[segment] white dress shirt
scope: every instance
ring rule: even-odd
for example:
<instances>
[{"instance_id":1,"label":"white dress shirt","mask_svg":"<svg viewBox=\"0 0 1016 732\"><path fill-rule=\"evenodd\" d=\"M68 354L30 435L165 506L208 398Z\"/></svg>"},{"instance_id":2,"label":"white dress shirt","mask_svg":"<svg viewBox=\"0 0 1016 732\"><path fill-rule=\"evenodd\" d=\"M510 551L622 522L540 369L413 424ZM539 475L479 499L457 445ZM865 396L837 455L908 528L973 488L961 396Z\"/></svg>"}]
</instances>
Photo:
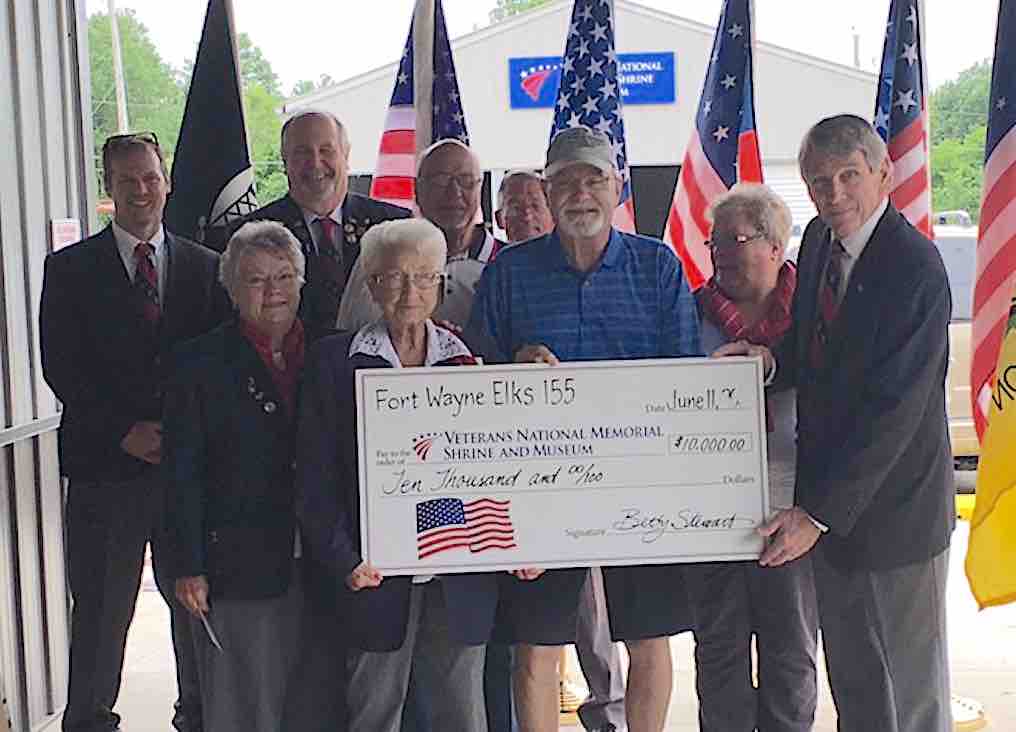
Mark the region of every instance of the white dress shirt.
<instances>
[{"instance_id":1,"label":"white dress shirt","mask_svg":"<svg viewBox=\"0 0 1016 732\"><path fill-rule=\"evenodd\" d=\"M119 226L115 220L112 223L112 228L119 253L131 283L133 283L136 275L137 264L134 253L137 245L143 241ZM159 299L160 304L164 303L165 298L167 262L164 228L160 225L159 229L153 237L146 242L154 249L153 257L155 270L157 274Z\"/></svg>"}]
</instances>

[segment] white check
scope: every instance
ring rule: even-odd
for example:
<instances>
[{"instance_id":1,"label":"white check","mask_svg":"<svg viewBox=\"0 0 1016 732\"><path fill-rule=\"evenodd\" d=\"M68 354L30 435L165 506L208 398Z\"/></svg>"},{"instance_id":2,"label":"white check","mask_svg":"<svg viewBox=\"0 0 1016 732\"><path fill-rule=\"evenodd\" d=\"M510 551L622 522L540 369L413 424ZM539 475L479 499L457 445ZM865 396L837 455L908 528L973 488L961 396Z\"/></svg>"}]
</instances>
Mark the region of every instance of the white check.
<instances>
[{"instance_id":1,"label":"white check","mask_svg":"<svg viewBox=\"0 0 1016 732\"><path fill-rule=\"evenodd\" d=\"M675 563L758 558L763 542L755 530L767 515L769 506L761 360L729 358L583 362L552 367L529 365L360 370L357 377L361 534L363 556L385 574L435 574L520 568Z\"/></svg>"}]
</instances>

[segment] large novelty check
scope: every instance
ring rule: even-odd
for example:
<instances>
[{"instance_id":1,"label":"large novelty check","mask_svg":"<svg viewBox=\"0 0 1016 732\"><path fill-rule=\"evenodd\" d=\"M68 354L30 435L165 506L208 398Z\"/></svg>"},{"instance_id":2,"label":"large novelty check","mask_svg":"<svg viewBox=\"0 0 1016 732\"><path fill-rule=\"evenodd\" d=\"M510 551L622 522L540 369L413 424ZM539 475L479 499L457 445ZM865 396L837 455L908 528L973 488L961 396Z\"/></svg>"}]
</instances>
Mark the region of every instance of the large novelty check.
<instances>
[{"instance_id":1,"label":"large novelty check","mask_svg":"<svg viewBox=\"0 0 1016 732\"><path fill-rule=\"evenodd\" d=\"M520 568L672 563L757 558L763 544L755 529L769 512L762 365L759 359L729 358L590 362L552 367L530 365L360 370L357 375L361 531L363 556L385 574L434 574Z\"/></svg>"}]
</instances>

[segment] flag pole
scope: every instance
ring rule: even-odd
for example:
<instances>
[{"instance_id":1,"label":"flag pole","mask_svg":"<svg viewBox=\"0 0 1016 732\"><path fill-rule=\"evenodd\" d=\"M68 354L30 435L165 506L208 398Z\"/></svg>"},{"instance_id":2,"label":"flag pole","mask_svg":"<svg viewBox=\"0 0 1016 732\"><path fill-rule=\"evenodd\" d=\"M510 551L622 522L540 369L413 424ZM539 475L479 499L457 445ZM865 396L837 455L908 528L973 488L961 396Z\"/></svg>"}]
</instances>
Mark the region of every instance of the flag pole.
<instances>
[{"instance_id":1,"label":"flag pole","mask_svg":"<svg viewBox=\"0 0 1016 732\"><path fill-rule=\"evenodd\" d=\"M413 45L414 67L417 71L414 75L414 97L416 101L416 159L419 160L420 156L432 139L432 126L433 78L428 74L418 73L418 70L432 68L434 64L435 0L417 0L413 26Z\"/></svg>"},{"instance_id":2,"label":"flag pole","mask_svg":"<svg viewBox=\"0 0 1016 732\"><path fill-rule=\"evenodd\" d=\"M128 131L129 124L126 101L126 95L123 68L121 46L118 23L115 4L115 0L107 0L111 26L112 49L117 115L117 131L122 134Z\"/></svg>"}]
</instances>

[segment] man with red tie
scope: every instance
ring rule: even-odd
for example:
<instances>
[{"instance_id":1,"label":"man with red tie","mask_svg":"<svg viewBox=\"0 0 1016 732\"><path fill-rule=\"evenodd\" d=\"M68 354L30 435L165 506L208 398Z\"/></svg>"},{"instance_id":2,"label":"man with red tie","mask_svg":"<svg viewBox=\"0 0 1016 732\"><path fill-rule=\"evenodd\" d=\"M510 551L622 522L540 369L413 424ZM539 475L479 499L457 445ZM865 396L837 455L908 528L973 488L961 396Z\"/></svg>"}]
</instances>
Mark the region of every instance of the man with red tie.
<instances>
[{"instance_id":1,"label":"man with red tie","mask_svg":"<svg viewBox=\"0 0 1016 732\"><path fill-rule=\"evenodd\" d=\"M173 724L182 732L199 732L202 728L193 648L185 612L173 599L173 583L161 518L167 496L160 466L162 455L162 389L168 352L177 344L208 331L228 316L228 302L218 282L218 256L212 251L166 231L161 221L170 185L162 152L153 133L112 136L103 146L104 183L115 204L114 220L101 232L47 257L39 314L44 377L63 405L59 439L61 473L69 477L67 508L68 573L73 600L68 698L63 720L64 732L106 732L119 729L119 716L112 711L118 694L127 632L132 619L144 561L146 543L151 542L156 583L170 607L179 692Z\"/></svg>"},{"instance_id":2,"label":"man with red tie","mask_svg":"<svg viewBox=\"0 0 1016 732\"><path fill-rule=\"evenodd\" d=\"M313 336L335 328L338 309L350 273L359 254L359 241L367 229L378 222L411 216L409 210L348 191L348 161L350 143L344 127L336 117L324 111L308 110L297 113L284 123L281 134L281 153L289 186L287 194L248 215L244 221L264 219L279 221L291 231L301 243L306 260L306 282L302 291L299 317Z\"/></svg>"}]
</instances>

